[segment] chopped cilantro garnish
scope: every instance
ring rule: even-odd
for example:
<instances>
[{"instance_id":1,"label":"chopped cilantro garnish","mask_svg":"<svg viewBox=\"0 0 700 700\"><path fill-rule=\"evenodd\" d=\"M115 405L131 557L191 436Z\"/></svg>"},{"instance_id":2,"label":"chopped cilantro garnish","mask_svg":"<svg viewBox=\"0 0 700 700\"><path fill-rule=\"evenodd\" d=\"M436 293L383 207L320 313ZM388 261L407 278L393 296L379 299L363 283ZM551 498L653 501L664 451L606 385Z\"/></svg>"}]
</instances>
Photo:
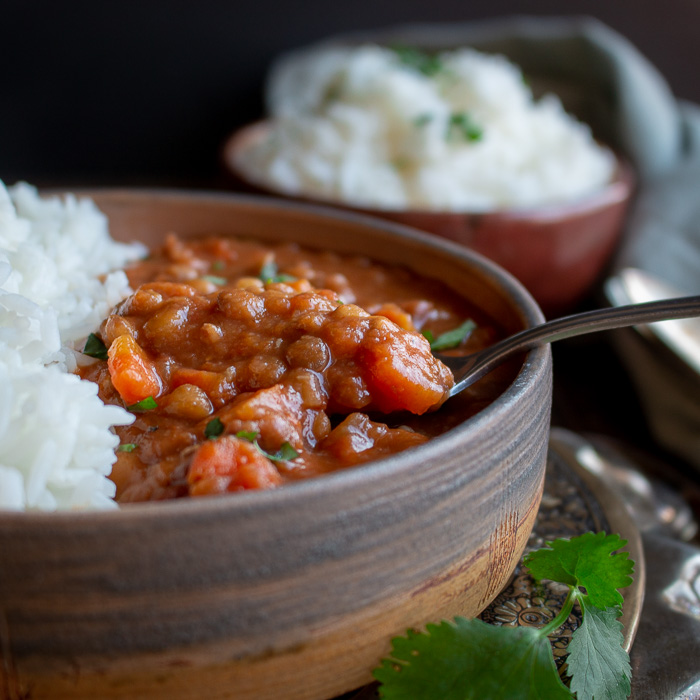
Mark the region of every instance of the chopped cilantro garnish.
<instances>
[{"instance_id":1,"label":"chopped cilantro garnish","mask_svg":"<svg viewBox=\"0 0 700 700\"><path fill-rule=\"evenodd\" d=\"M483 136L483 129L473 121L469 114L465 112L458 112L451 115L448 122L447 139L453 139L457 138L473 142L481 140Z\"/></svg>"},{"instance_id":2,"label":"chopped cilantro garnish","mask_svg":"<svg viewBox=\"0 0 700 700\"><path fill-rule=\"evenodd\" d=\"M204 434L207 439L214 439L219 436L224 432L224 426L222 422L219 417L215 417L207 423L206 428L205 426Z\"/></svg>"},{"instance_id":3,"label":"chopped cilantro garnish","mask_svg":"<svg viewBox=\"0 0 700 700\"><path fill-rule=\"evenodd\" d=\"M238 438L251 442L255 442L257 438L258 433L255 431L239 431L234 435Z\"/></svg>"},{"instance_id":4,"label":"chopped cilantro garnish","mask_svg":"<svg viewBox=\"0 0 700 700\"><path fill-rule=\"evenodd\" d=\"M275 454L265 453L268 458L274 461L290 461L295 459L300 455L292 446L289 442L284 442Z\"/></svg>"},{"instance_id":5,"label":"chopped cilantro garnish","mask_svg":"<svg viewBox=\"0 0 700 700\"><path fill-rule=\"evenodd\" d=\"M456 328L446 332L435 338L429 330L424 331L423 334L428 340L430 344L431 350L436 351L451 349L457 347L468 338L472 331L476 328L476 324L470 318Z\"/></svg>"},{"instance_id":6,"label":"chopped cilantro garnish","mask_svg":"<svg viewBox=\"0 0 700 700\"><path fill-rule=\"evenodd\" d=\"M274 278L278 273L278 266L274 260L267 260L262 266L260 270L259 277L263 282L268 282Z\"/></svg>"},{"instance_id":7,"label":"chopped cilantro garnish","mask_svg":"<svg viewBox=\"0 0 700 700\"><path fill-rule=\"evenodd\" d=\"M107 349L102 340L94 333L90 333L86 341L83 351L84 354L97 359L104 360L108 359L108 354Z\"/></svg>"},{"instance_id":8,"label":"chopped cilantro garnish","mask_svg":"<svg viewBox=\"0 0 700 700\"><path fill-rule=\"evenodd\" d=\"M259 452L272 461L290 461L296 459L300 454L293 448L289 442L284 442L276 453L269 453L262 449L257 441L258 433L254 431L239 431L234 435L239 438L252 443Z\"/></svg>"},{"instance_id":9,"label":"chopped cilantro garnish","mask_svg":"<svg viewBox=\"0 0 700 700\"><path fill-rule=\"evenodd\" d=\"M150 396L134 404L127 406L127 410L134 412L142 412L150 410L157 408L157 404L155 400L152 396Z\"/></svg>"},{"instance_id":10,"label":"chopped cilantro garnish","mask_svg":"<svg viewBox=\"0 0 700 700\"><path fill-rule=\"evenodd\" d=\"M442 62L437 56L411 47L400 46L393 47L393 50L398 57L402 64L423 74L429 77L434 76L443 71L444 67Z\"/></svg>"},{"instance_id":11,"label":"chopped cilantro garnish","mask_svg":"<svg viewBox=\"0 0 700 700\"><path fill-rule=\"evenodd\" d=\"M202 279L210 282L217 285L221 286L226 284L227 280L223 277L210 275L203 275Z\"/></svg>"},{"instance_id":12,"label":"chopped cilantro garnish","mask_svg":"<svg viewBox=\"0 0 700 700\"><path fill-rule=\"evenodd\" d=\"M525 562L536 580L546 578L569 586L569 595L556 617L541 627L500 627L475 619L456 618L453 622L443 621L438 625L427 625L425 633L409 631L406 637L393 638L391 655L374 672L374 677L381 682L380 696L386 700L431 700L435 698L516 698L526 700L538 698L593 700L625 700L631 692L631 669L628 655L623 646L622 624L617 620L621 613L619 588L629 586L633 565L626 552L615 552L627 543L617 535L587 533L569 540L557 540L526 557ZM548 637L566 622L576 602L581 606L584 621L573 633L567 649L567 673L571 679L569 689L559 677Z\"/></svg>"},{"instance_id":13,"label":"chopped cilantro garnish","mask_svg":"<svg viewBox=\"0 0 700 700\"><path fill-rule=\"evenodd\" d=\"M131 452L135 450L137 446L136 444L132 443L124 443L120 445L119 444L118 451L121 452Z\"/></svg>"},{"instance_id":14,"label":"chopped cilantro garnish","mask_svg":"<svg viewBox=\"0 0 700 700\"><path fill-rule=\"evenodd\" d=\"M296 281L296 277L283 273L279 273L277 264L271 260L264 263L260 270L259 277L266 284L270 283L289 282Z\"/></svg>"}]
</instances>

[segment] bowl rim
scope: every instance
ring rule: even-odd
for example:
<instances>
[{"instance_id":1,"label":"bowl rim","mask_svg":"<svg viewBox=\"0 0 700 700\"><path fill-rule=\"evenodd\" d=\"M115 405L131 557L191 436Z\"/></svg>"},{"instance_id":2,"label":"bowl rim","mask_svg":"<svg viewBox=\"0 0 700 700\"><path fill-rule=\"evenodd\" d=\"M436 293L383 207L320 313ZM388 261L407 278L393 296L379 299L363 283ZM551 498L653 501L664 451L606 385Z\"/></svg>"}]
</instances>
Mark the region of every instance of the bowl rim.
<instances>
[{"instance_id":1,"label":"bowl rim","mask_svg":"<svg viewBox=\"0 0 700 700\"><path fill-rule=\"evenodd\" d=\"M244 185L266 192L271 196L289 198L296 201L314 203L358 211L377 216L406 217L440 217L445 219L471 217L488 218L493 221L513 222L518 221L536 222L559 219L596 211L625 201L630 197L636 184L635 172L630 162L620 154L606 146L616 161L613 177L603 188L570 200L526 207L517 207L505 209L470 210L422 209L406 209L355 204L335 198L283 191L245 172L239 165L237 154L249 141L262 138L271 127L274 119L264 118L240 126L228 135L220 149L220 160L227 174Z\"/></svg>"},{"instance_id":2,"label":"bowl rim","mask_svg":"<svg viewBox=\"0 0 700 700\"><path fill-rule=\"evenodd\" d=\"M136 519L161 518L165 515L195 517L230 511L244 511L267 507L278 502L317 496L358 482L371 483L412 471L417 463L425 463L439 456L443 450L455 449L467 433L476 433L482 424L487 424L541 381L545 381L552 364L550 345L544 345L527 352L518 373L504 391L485 408L449 430L423 444L406 451L313 478L303 479L287 484L282 488L197 498L187 498L131 503L113 509L99 510L29 511L0 510L0 527L14 527L18 525L72 527L94 522L122 525ZM525 326L543 322L545 317L538 304L524 286L510 273L486 257L448 240L438 238L410 226L365 214L320 204L301 202L261 195L253 195L214 190L196 190L172 188L108 187L87 187L64 189L52 188L39 191L42 196L72 195L79 197L141 198L162 204L174 198L201 203L214 202L310 214L314 218L349 222L371 229L379 228L397 238L407 238L476 267L487 277L496 278L518 312ZM413 457L406 461L408 452Z\"/></svg>"}]
</instances>

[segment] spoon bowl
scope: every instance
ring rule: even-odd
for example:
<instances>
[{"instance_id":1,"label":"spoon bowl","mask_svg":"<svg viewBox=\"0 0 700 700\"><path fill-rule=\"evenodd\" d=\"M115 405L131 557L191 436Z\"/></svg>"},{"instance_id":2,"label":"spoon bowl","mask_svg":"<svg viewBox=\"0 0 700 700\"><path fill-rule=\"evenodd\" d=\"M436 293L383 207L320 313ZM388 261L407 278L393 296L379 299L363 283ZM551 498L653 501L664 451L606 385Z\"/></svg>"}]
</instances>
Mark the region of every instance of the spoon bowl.
<instances>
[{"instance_id":1,"label":"spoon bowl","mask_svg":"<svg viewBox=\"0 0 700 700\"><path fill-rule=\"evenodd\" d=\"M534 326L508 337L485 349L465 356L434 353L453 372L455 383L450 392L450 396L454 396L490 372L502 362L516 353L569 337L595 332L655 322L700 316L700 296L685 296L655 301L594 310L567 316Z\"/></svg>"}]
</instances>

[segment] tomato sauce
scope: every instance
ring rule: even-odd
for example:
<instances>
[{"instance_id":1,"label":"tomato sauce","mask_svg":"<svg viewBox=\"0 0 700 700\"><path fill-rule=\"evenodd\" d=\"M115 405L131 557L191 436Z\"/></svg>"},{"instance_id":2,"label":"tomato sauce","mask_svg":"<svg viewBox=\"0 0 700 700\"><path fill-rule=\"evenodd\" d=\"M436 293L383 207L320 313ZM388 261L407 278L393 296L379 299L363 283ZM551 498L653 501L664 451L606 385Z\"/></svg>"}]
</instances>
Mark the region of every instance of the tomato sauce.
<instances>
[{"instance_id":1,"label":"tomato sauce","mask_svg":"<svg viewBox=\"0 0 700 700\"><path fill-rule=\"evenodd\" d=\"M330 253L228 238L181 239L171 234L162 248L127 270L134 293L117 306L101 326L98 334L107 351L107 359L96 361L81 370L82 376L96 382L103 401L128 407L137 417L132 425L117 428L121 443L111 477L117 485L117 500L124 503L269 488L387 456L421 444L478 411L501 392L510 377L498 373L442 408L454 379L448 369L433 357L426 335L438 336L472 318L477 326L460 345L460 352L470 352L492 343L501 333L494 323L439 282L363 258L347 258Z\"/></svg>"}]
</instances>

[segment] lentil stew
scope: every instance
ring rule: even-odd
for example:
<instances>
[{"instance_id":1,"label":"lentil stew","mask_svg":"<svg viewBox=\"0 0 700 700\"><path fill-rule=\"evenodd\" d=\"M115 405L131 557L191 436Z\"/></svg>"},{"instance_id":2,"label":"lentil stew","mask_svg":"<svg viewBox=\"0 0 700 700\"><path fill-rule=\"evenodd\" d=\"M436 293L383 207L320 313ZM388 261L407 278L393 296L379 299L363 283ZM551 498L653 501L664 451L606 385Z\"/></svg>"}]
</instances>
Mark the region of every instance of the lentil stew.
<instances>
[{"instance_id":1,"label":"lentil stew","mask_svg":"<svg viewBox=\"0 0 700 700\"><path fill-rule=\"evenodd\" d=\"M134 293L113 310L98 332L107 355L80 369L83 376L97 383L102 400L129 407L135 414L135 423L117 429L121 442L112 474L120 503L268 488L377 459L423 443L481 409L500 394L513 376L507 368L495 372L441 409L454 379L448 369L433 357L427 337L438 337L472 318L474 326L459 344L459 352L472 352L494 342L503 333L494 322L442 284L409 271L361 258L232 238L181 239L170 234L161 248L127 270Z\"/></svg>"}]
</instances>

